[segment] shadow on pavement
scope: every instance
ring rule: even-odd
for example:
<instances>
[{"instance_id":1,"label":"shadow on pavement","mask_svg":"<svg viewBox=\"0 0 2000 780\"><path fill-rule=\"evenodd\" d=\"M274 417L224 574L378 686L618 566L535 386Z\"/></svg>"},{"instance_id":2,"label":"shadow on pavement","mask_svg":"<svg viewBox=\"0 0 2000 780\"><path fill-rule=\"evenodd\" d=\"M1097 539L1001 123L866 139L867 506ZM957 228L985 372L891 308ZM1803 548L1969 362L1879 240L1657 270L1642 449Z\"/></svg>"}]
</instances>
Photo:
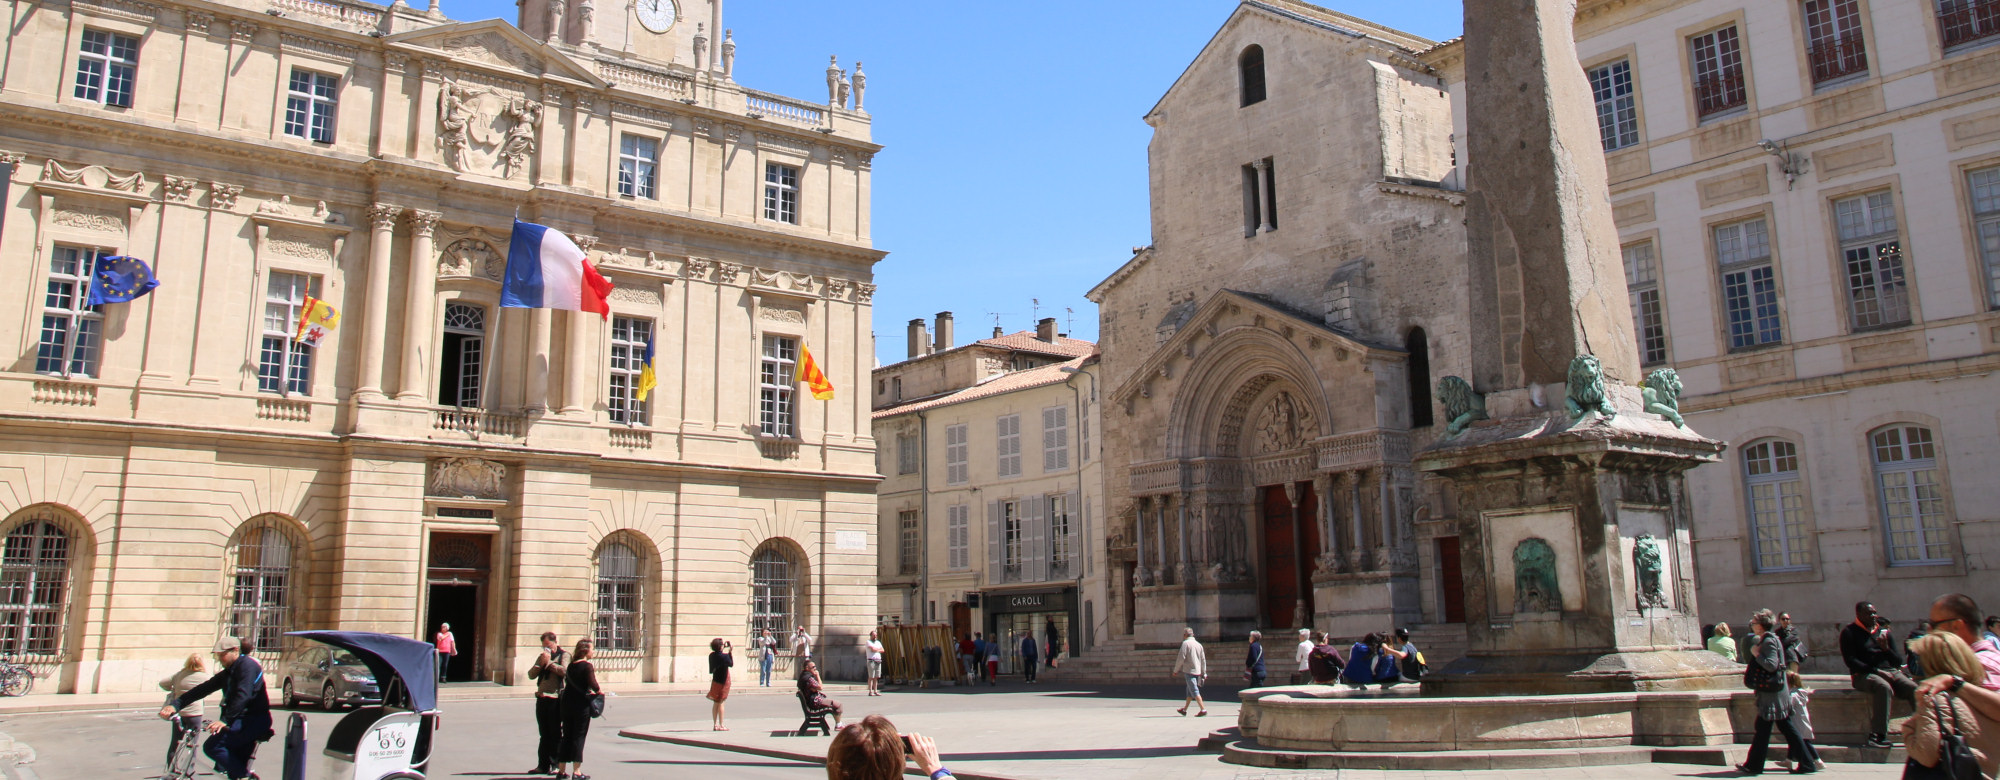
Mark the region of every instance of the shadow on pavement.
<instances>
[{"instance_id":1,"label":"shadow on pavement","mask_svg":"<svg viewBox=\"0 0 2000 780\"><path fill-rule=\"evenodd\" d=\"M1066 750L1003 752L953 753L941 754L940 758L948 762L997 761L1030 761L1138 759L1195 755L1202 752L1193 746L1170 746L1146 748L1099 748Z\"/></svg>"}]
</instances>

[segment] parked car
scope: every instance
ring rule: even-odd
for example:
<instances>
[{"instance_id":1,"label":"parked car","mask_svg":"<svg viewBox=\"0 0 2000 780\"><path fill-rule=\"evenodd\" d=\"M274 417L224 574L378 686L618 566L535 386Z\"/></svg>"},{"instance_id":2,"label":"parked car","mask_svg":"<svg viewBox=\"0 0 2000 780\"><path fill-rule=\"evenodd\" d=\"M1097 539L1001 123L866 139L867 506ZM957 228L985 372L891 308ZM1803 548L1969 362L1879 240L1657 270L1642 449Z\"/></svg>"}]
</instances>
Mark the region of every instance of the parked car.
<instances>
[{"instance_id":1,"label":"parked car","mask_svg":"<svg viewBox=\"0 0 2000 780\"><path fill-rule=\"evenodd\" d=\"M321 645L311 645L294 652L284 666L282 690L284 706L296 706L305 701L314 701L328 711L336 710L343 705L381 704L382 696L378 683L365 665L348 651Z\"/></svg>"}]
</instances>

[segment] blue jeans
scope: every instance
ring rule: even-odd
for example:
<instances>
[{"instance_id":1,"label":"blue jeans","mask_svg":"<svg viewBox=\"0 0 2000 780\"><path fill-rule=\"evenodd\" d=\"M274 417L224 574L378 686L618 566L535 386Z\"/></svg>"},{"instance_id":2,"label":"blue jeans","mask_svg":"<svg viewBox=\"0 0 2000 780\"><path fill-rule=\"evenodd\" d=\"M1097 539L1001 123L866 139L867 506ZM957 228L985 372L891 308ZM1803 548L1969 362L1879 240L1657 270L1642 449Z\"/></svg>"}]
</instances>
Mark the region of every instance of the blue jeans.
<instances>
[{"instance_id":1,"label":"blue jeans","mask_svg":"<svg viewBox=\"0 0 2000 780\"><path fill-rule=\"evenodd\" d=\"M437 683L442 684L446 681L449 665L454 656L441 653L436 654L437 666L436 679Z\"/></svg>"},{"instance_id":2,"label":"blue jeans","mask_svg":"<svg viewBox=\"0 0 2000 780\"><path fill-rule=\"evenodd\" d=\"M760 667L760 685L764 687L769 687L771 683L771 679L774 662L774 656L767 654L762 656Z\"/></svg>"},{"instance_id":3,"label":"blue jeans","mask_svg":"<svg viewBox=\"0 0 2000 780\"><path fill-rule=\"evenodd\" d=\"M218 771L231 780L240 780L249 776L251 759L254 755L256 744L272 731L269 714L236 719L228 723L224 730L209 737L203 745L203 753L214 761Z\"/></svg>"}]
</instances>

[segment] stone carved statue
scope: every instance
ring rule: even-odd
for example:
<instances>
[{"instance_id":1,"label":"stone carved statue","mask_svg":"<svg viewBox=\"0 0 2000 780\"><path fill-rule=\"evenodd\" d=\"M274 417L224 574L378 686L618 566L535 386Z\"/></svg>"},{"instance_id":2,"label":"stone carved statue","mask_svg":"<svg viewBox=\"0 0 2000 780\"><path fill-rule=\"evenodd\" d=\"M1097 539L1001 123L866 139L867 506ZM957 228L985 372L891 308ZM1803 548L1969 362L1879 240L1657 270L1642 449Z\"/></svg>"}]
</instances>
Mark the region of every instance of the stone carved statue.
<instances>
[{"instance_id":1,"label":"stone carved statue","mask_svg":"<svg viewBox=\"0 0 2000 780\"><path fill-rule=\"evenodd\" d=\"M1519 542L1513 552L1515 587L1515 613L1558 612L1562 609L1562 599L1556 572L1556 556L1552 547L1545 539L1530 537Z\"/></svg>"},{"instance_id":2,"label":"stone carved statue","mask_svg":"<svg viewBox=\"0 0 2000 780\"><path fill-rule=\"evenodd\" d=\"M826 73L826 80L829 92L829 105L840 106L840 88L843 78L842 70L838 66L837 54L830 57L830 63Z\"/></svg>"},{"instance_id":3,"label":"stone carved statue","mask_svg":"<svg viewBox=\"0 0 2000 780\"><path fill-rule=\"evenodd\" d=\"M538 102L524 98L517 98L509 101L503 112L513 123L507 132L502 146L501 153L506 166L506 174L509 178L526 170L528 161L537 149L536 139L542 115L542 105Z\"/></svg>"},{"instance_id":4,"label":"stone carved statue","mask_svg":"<svg viewBox=\"0 0 2000 780\"><path fill-rule=\"evenodd\" d=\"M733 39L733 29L726 29L724 38L720 46L724 79L733 79L733 66L737 45Z\"/></svg>"},{"instance_id":5,"label":"stone carved statue","mask_svg":"<svg viewBox=\"0 0 2000 780\"><path fill-rule=\"evenodd\" d=\"M591 43L595 41L594 26L594 4L592 0L579 0L577 16L577 25L580 29L580 40L584 43Z\"/></svg>"},{"instance_id":6,"label":"stone carved statue","mask_svg":"<svg viewBox=\"0 0 2000 780\"><path fill-rule=\"evenodd\" d=\"M562 35L561 31L565 4L564 0L550 0L548 8L548 25L546 41L550 44L560 43Z\"/></svg>"},{"instance_id":7,"label":"stone carved statue","mask_svg":"<svg viewBox=\"0 0 2000 780\"><path fill-rule=\"evenodd\" d=\"M866 77L862 69L862 62L857 60L852 77L853 99L853 109L857 112L864 112L863 106L866 84Z\"/></svg>"},{"instance_id":8,"label":"stone carved statue","mask_svg":"<svg viewBox=\"0 0 2000 780\"><path fill-rule=\"evenodd\" d=\"M1467 381L1457 376L1445 376L1439 380L1438 395L1444 406L1447 425L1447 437L1453 437L1464 431L1473 421L1488 419L1483 397L1472 389Z\"/></svg>"},{"instance_id":9,"label":"stone carved statue","mask_svg":"<svg viewBox=\"0 0 2000 780\"><path fill-rule=\"evenodd\" d=\"M473 458L445 458L434 462L431 467L429 490L430 495L444 497L499 500L505 498L505 466L496 462Z\"/></svg>"},{"instance_id":10,"label":"stone carved statue","mask_svg":"<svg viewBox=\"0 0 2000 780\"><path fill-rule=\"evenodd\" d=\"M1578 354L1569 365L1565 406L1572 420L1579 420L1588 414L1596 414L1607 421L1616 417L1617 412L1608 398L1600 361L1592 355Z\"/></svg>"},{"instance_id":11,"label":"stone carved statue","mask_svg":"<svg viewBox=\"0 0 2000 780\"><path fill-rule=\"evenodd\" d=\"M483 90L470 89L448 81L440 92L438 112L440 128L438 140L444 161L452 169L462 172L466 169L467 154L470 144L470 126L476 114L471 104L472 100L482 94Z\"/></svg>"},{"instance_id":12,"label":"stone carved statue","mask_svg":"<svg viewBox=\"0 0 2000 780\"><path fill-rule=\"evenodd\" d=\"M851 91L851 83L845 70L840 70L837 94L835 105L838 108L845 108L849 102Z\"/></svg>"},{"instance_id":13,"label":"stone carved statue","mask_svg":"<svg viewBox=\"0 0 2000 780\"><path fill-rule=\"evenodd\" d=\"M1638 602L1642 608L1668 606L1663 586L1664 557L1661 542L1650 534L1642 534L1635 538L1633 555L1638 589Z\"/></svg>"},{"instance_id":14,"label":"stone carved statue","mask_svg":"<svg viewBox=\"0 0 2000 780\"><path fill-rule=\"evenodd\" d=\"M1294 398L1287 392L1280 391L1266 406L1260 416L1257 442L1261 453L1272 453L1295 449L1302 446L1307 435L1301 418L1305 416Z\"/></svg>"},{"instance_id":15,"label":"stone carved statue","mask_svg":"<svg viewBox=\"0 0 2000 780\"><path fill-rule=\"evenodd\" d=\"M709 42L709 38L705 30L705 23L698 22L696 31L693 40L693 53L694 67L698 70L703 70Z\"/></svg>"},{"instance_id":16,"label":"stone carved statue","mask_svg":"<svg viewBox=\"0 0 2000 780\"><path fill-rule=\"evenodd\" d=\"M1671 422L1678 428L1686 428L1684 420L1678 409L1678 398L1682 390L1682 382L1673 368L1662 368L1651 372L1641 385L1645 410L1658 415Z\"/></svg>"}]
</instances>

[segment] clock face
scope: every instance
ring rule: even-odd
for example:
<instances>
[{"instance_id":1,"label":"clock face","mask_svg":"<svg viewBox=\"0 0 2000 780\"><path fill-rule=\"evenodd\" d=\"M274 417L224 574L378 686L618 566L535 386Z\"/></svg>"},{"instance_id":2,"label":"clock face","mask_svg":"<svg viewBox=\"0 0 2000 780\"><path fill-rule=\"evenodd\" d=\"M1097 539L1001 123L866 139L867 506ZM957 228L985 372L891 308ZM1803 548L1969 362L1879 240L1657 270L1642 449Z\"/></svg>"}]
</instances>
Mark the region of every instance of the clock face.
<instances>
[{"instance_id":1,"label":"clock face","mask_svg":"<svg viewBox=\"0 0 2000 780\"><path fill-rule=\"evenodd\" d=\"M678 12L673 0L636 0L638 21L648 30L657 34L667 33L677 19Z\"/></svg>"}]
</instances>

